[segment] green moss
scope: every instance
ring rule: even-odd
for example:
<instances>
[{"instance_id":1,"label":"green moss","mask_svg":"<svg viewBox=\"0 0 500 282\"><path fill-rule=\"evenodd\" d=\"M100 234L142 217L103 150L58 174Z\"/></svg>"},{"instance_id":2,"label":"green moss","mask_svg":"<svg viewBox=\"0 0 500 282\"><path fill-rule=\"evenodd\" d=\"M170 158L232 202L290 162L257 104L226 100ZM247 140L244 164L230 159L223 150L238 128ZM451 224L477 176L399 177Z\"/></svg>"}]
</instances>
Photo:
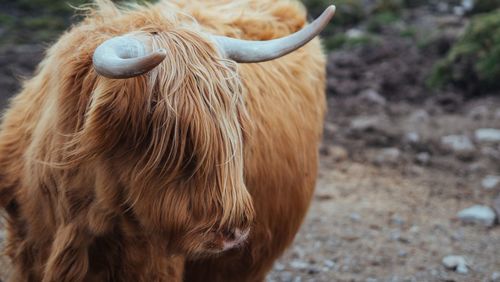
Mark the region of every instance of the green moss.
<instances>
[{"instance_id":1,"label":"green moss","mask_svg":"<svg viewBox=\"0 0 500 282\"><path fill-rule=\"evenodd\" d=\"M366 16L362 0L338 0L334 1L328 0L302 0L309 12L311 16L316 17L322 13L326 7L330 5L335 4L337 11L336 16L335 14L334 22L337 27L347 27L352 26L358 23L363 20Z\"/></svg>"},{"instance_id":2,"label":"green moss","mask_svg":"<svg viewBox=\"0 0 500 282\"><path fill-rule=\"evenodd\" d=\"M7 14L1 13L0 14L0 25L3 27L9 27L13 26L15 22L15 18L12 16Z\"/></svg>"},{"instance_id":3,"label":"green moss","mask_svg":"<svg viewBox=\"0 0 500 282\"><path fill-rule=\"evenodd\" d=\"M401 37L412 38L416 38L417 36L417 30L415 28L411 27L407 27L406 29L400 31L400 35Z\"/></svg>"},{"instance_id":4,"label":"green moss","mask_svg":"<svg viewBox=\"0 0 500 282\"><path fill-rule=\"evenodd\" d=\"M500 0L475 0L474 5L472 12L473 13L483 13L490 12L498 8L500 8Z\"/></svg>"},{"instance_id":5,"label":"green moss","mask_svg":"<svg viewBox=\"0 0 500 282\"><path fill-rule=\"evenodd\" d=\"M429 85L435 87L441 87L451 84L464 89L468 94L473 95L495 90L500 90L500 9L496 11L474 17L471 22L463 37L454 45L445 58L436 64L428 81Z\"/></svg>"},{"instance_id":6,"label":"green moss","mask_svg":"<svg viewBox=\"0 0 500 282\"><path fill-rule=\"evenodd\" d=\"M402 0L378 0L375 5L374 13L387 13L396 14L400 12L404 7L404 1Z\"/></svg>"},{"instance_id":7,"label":"green moss","mask_svg":"<svg viewBox=\"0 0 500 282\"><path fill-rule=\"evenodd\" d=\"M379 13L375 14L368 19L367 24L367 29L372 32L377 32L381 30L384 26L387 26L392 24L400 19L399 15L393 12L389 11Z\"/></svg>"}]
</instances>

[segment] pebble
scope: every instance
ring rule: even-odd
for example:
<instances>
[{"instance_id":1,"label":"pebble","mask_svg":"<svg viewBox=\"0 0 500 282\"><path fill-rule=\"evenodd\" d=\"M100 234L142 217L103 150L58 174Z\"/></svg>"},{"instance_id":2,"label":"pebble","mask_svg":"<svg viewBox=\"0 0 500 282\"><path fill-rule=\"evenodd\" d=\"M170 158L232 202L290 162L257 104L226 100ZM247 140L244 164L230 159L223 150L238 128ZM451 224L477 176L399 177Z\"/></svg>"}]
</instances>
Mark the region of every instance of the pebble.
<instances>
[{"instance_id":1,"label":"pebble","mask_svg":"<svg viewBox=\"0 0 500 282\"><path fill-rule=\"evenodd\" d=\"M396 164L400 160L401 154L400 150L396 148L386 148L381 151L375 158L375 162L378 164Z\"/></svg>"},{"instance_id":2,"label":"pebble","mask_svg":"<svg viewBox=\"0 0 500 282\"><path fill-rule=\"evenodd\" d=\"M459 219L466 223L478 223L489 227L493 225L495 221L496 217L495 212L490 207L479 205L474 206L470 207L459 212L457 215Z\"/></svg>"},{"instance_id":3,"label":"pebble","mask_svg":"<svg viewBox=\"0 0 500 282\"><path fill-rule=\"evenodd\" d=\"M349 38L356 39L354 38L359 38L363 36L364 36L364 32L362 30L354 28L347 30L346 35Z\"/></svg>"},{"instance_id":4,"label":"pebble","mask_svg":"<svg viewBox=\"0 0 500 282\"><path fill-rule=\"evenodd\" d=\"M412 113L409 118L413 123L420 123L429 121L430 117L427 111L423 110L424 109L419 109Z\"/></svg>"},{"instance_id":5,"label":"pebble","mask_svg":"<svg viewBox=\"0 0 500 282\"><path fill-rule=\"evenodd\" d=\"M427 165L430 161L430 154L426 152L422 152L418 154L416 158L417 162L422 165Z\"/></svg>"},{"instance_id":6,"label":"pebble","mask_svg":"<svg viewBox=\"0 0 500 282\"><path fill-rule=\"evenodd\" d=\"M488 117L489 111L487 107L483 105L482 106L478 106L473 108L468 114L468 116L476 120L486 119Z\"/></svg>"},{"instance_id":7,"label":"pebble","mask_svg":"<svg viewBox=\"0 0 500 282\"><path fill-rule=\"evenodd\" d=\"M482 128L484 129L480 129L476 130L475 135L475 139L479 142L500 142L500 131L499 129L487 128Z\"/></svg>"},{"instance_id":8,"label":"pebble","mask_svg":"<svg viewBox=\"0 0 500 282\"><path fill-rule=\"evenodd\" d=\"M359 117L353 120L350 125L351 129L362 132L365 131L378 127L380 120L378 117L367 116L365 117Z\"/></svg>"},{"instance_id":9,"label":"pebble","mask_svg":"<svg viewBox=\"0 0 500 282\"><path fill-rule=\"evenodd\" d=\"M329 268L331 268L335 266L335 262L331 260L325 260L324 263L325 266Z\"/></svg>"},{"instance_id":10,"label":"pebble","mask_svg":"<svg viewBox=\"0 0 500 282\"><path fill-rule=\"evenodd\" d=\"M382 106L386 105L387 102L385 98L376 91L372 89L366 89L360 93L358 97L361 101L365 101L370 103Z\"/></svg>"},{"instance_id":11,"label":"pebble","mask_svg":"<svg viewBox=\"0 0 500 282\"><path fill-rule=\"evenodd\" d=\"M481 182L481 184L484 189L490 190L496 188L500 183L500 176L491 175L487 175Z\"/></svg>"},{"instance_id":12,"label":"pebble","mask_svg":"<svg viewBox=\"0 0 500 282\"><path fill-rule=\"evenodd\" d=\"M463 135L449 135L442 138L441 141L442 144L456 152L462 152L473 151L475 148L473 144L469 138L467 136Z\"/></svg>"},{"instance_id":13,"label":"pebble","mask_svg":"<svg viewBox=\"0 0 500 282\"><path fill-rule=\"evenodd\" d=\"M295 269L304 269L308 268L309 264L307 262L299 260L293 260L290 262L290 266Z\"/></svg>"},{"instance_id":14,"label":"pebble","mask_svg":"<svg viewBox=\"0 0 500 282\"><path fill-rule=\"evenodd\" d=\"M333 161L337 162L341 162L347 160L349 157L347 150L340 146L328 146L330 147L326 148L326 153Z\"/></svg>"},{"instance_id":15,"label":"pebble","mask_svg":"<svg viewBox=\"0 0 500 282\"><path fill-rule=\"evenodd\" d=\"M399 250L398 252L398 256L403 258L408 256L408 252L404 250Z\"/></svg>"},{"instance_id":16,"label":"pebble","mask_svg":"<svg viewBox=\"0 0 500 282\"><path fill-rule=\"evenodd\" d=\"M494 282L500 282L500 272L493 272L493 274L491 276L491 281Z\"/></svg>"},{"instance_id":17,"label":"pebble","mask_svg":"<svg viewBox=\"0 0 500 282\"><path fill-rule=\"evenodd\" d=\"M355 222L359 222L361 219L361 215L357 213L351 213L349 217L350 217L351 220Z\"/></svg>"},{"instance_id":18,"label":"pebble","mask_svg":"<svg viewBox=\"0 0 500 282\"><path fill-rule=\"evenodd\" d=\"M404 139L408 142L414 144L419 142L421 138L420 139L420 135L416 132L410 132L406 134Z\"/></svg>"},{"instance_id":19,"label":"pebble","mask_svg":"<svg viewBox=\"0 0 500 282\"><path fill-rule=\"evenodd\" d=\"M450 255L452 256L447 256L443 258L442 262L444 266L448 269L454 270L458 273L463 274L467 274L468 272L468 264L465 258L462 256Z\"/></svg>"},{"instance_id":20,"label":"pebble","mask_svg":"<svg viewBox=\"0 0 500 282\"><path fill-rule=\"evenodd\" d=\"M391 217L391 223L395 225L399 225L401 226L405 224L406 222L402 217L396 214Z\"/></svg>"}]
</instances>

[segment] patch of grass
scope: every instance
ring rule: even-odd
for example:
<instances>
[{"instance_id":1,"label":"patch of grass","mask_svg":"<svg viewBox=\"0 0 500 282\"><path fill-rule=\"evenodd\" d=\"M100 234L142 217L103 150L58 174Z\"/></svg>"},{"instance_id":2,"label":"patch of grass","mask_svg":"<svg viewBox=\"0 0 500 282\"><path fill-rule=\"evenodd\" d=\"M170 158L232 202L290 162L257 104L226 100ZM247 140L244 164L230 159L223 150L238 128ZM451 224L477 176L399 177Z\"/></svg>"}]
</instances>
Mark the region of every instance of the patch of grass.
<instances>
[{"instance_id":1,"label":"patch of grass","mask_svg":"<svg viewBox=\"0 0 500 282\"><path fill-rule=\"evenodd\" d=\"M476 16L472 20L470 25L463 36L451 49L445 58L436 64L428 81L428 84L433 87L442 87L450 84L462 89L469 95L477 95L486 92L500 90L500 9L493 12Z\"/></svg>"},{"instance_id":2,"label":"patch of grass","mask_svg":"<svg viewBox=\"0 0 500 282\"><path fill-rule=\"evenodd\" d=\"M417 30L415 28L411 27L407 27L406 29L400 31L400 35L401 37L412 38L416 38L417 36Z\"/></svg>"},{"instance_id":3,"label":"patch of grass","mask_svg":"<svg viewBox=\"0 0 500 282\"><path fill-rule=\"evenodd\" d=\"M4 27L11 27L15 22L15 17L12 16L7 14L1 13L0 14L0 25Z\"/></svg>"},{"instance_id":4,"label":"patch of grass","mask_svg":"<svg viewBox=\"0 0 500 282\"><path fill-rule=\"evenodd\" d=\"M328 5L335 4L337 11L335 18L335 25L338 27L347 27L352 26L360 22L366 17L366 13L364 9L362 0L338 0L334 1L328 0L302 0L309 12L312 17L316 17L320 15Z\"/></svg>"},{"instance_id":5,"label":"patch of grass","mask_svg":"<svg viewBox=\"0 0 500 282\"><path fill-rule=\"evenodd\" d=\"M500 0L475 0L474 2L474 6L471 12L472 14L481 13L485 13L490 12L498 8L500 8Z\"/></svg>"},{"instance_id":6,"label":"patch of grass","mask_svg":"<svg viewBox=\"0 0 500 282\"><path fill-rule=\"evenodd\" d=\"M399 15L394 12L388 11L387 11L375 14L368 19L367 24L367 29L372 32L376 32L380 31L383 27L390 25L396 22L400 19Z\"/></svg>"}]
</instances>

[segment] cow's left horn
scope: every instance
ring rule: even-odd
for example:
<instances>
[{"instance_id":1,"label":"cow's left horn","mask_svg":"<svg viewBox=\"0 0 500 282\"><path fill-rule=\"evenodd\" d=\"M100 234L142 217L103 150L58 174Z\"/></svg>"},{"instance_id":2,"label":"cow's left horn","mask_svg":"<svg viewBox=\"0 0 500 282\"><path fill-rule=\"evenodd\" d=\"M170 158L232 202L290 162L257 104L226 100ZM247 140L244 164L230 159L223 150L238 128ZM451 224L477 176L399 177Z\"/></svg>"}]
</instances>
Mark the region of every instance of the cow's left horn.
<instances>
[{"instance_id":1,"label":"cow's left horn","mask_svg":"<svg viewBox=\"0 0 500 282\"><path fill-rule=\"evenodd\" d=\"M236 39L223 36L214 36L219 47L226 57L240 63L253 63L267 61L286 55L303 46L309 42L323 30L329 22L335 13L335 6L331 5L313 22L301 30L286 37L267 41L252 41Z\"/></svg>"},{"instance_id":2,"label":"cow's left horn","mask_svg":"<svg viewBox=\"0 0 500 282\"><path fill-rule=\"evenodd\" d=\"M110 78L121 79L133 77L143 74L153 69L165 59L166 55L166 51L162 49L155 51L151 51L149 45L144 42L148 39L142 36L125 35L109 39L96 48L93 57L93 62L95 70L101 75Z\"/></svg>"}]
</instances>

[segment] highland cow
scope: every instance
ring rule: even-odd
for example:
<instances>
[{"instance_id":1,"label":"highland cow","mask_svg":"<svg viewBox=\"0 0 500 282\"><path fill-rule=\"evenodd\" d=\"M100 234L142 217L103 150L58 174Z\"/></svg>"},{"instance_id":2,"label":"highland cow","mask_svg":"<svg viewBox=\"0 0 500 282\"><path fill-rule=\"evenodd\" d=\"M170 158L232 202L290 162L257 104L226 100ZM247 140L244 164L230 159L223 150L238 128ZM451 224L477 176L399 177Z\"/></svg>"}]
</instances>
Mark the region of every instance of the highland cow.
<instances>
[{"instance_id":1,"label":"highland cow","mask_svg":"<svg viewBox=\"0 0 500 282\"><path fill-rule=\"evenodd\" d=\"M11 281L262 281L274 262L292 241L306 213L314 189L325 104L324 87L325 61L319 40L313 39L334 15L333 5L312 24L307 24L305 10L299 2L280 0L213 0L207 1L163 0L153 5L118 7L109 0L97 0L95 4L81 9L86 13L84 20L64 34L48 51L32 79L25 82L21 93L14 97L4 117L0 133L0 205L5 209L8 228L6 251L13 264Z\"/></svg>"}]
</instances>

